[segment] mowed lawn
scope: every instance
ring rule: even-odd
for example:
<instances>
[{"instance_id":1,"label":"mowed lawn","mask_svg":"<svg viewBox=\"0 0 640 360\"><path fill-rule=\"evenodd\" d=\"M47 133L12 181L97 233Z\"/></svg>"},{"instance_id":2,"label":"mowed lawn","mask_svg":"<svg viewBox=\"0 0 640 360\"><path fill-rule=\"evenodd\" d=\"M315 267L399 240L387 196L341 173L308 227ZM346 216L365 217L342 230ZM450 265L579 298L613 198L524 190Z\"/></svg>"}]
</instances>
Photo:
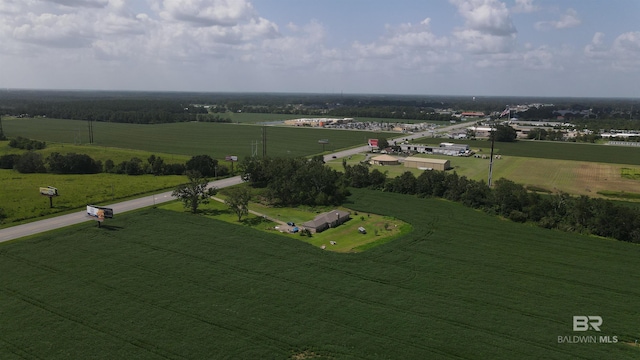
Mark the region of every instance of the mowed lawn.
<instances>
[{"instance_id":1,"label":"mowed lawn","mask_svg":"<svg viewBox=\"0 0 640 360\"><path fill-rule=\"evenodd\" d=\"M565 142L543 141L520 140L515 142L496 142L494 146L495 153L504 155L520 157L528 157L563 160L621 164L640 165L640 148L629 146L617 146L597 144ZM490 152L491 142L487 140L452 140L451 142L464 144L468 144L471 149L483 149L483 153L488 155ZM419 141L421 143L433 145L437 145L440 139L432 139L426 138Z\"/></svg>"},{"instance_id":2,"label":"mowed lawn","mask_svg":"<svg viewBox=\"0 0 640 360\"><path fill-rule=\"evenodd\" d=\"M98 229L94 222L0 245L0 359L44 358L51 359L209 359L226 358L249 359L355 358L362 359L630 359L640 357L640 349L628 344L639 337L638 322L640 311L634 304L640 296L639 246L632 244L562 233L504 221L447 201L386 193L355 190L348 204L350 208L399 218L413 225L412 233L357 255L328 252L300 241L194 215L155 208L119 215ZM599 331L573 332L573 315L598 315L604 319ZM617 336L618 344L558 343L558 336Z\"/></svg>"},{"instance_id":3,"label":"mowed lawn","mask_svg":"<svg viewBox=\"0 0 640 360\"><path fill-rule=\"evenodd\" d=\"M192 122L149 125L94 122L94 145L115 148L143 150L151 152L190 155L207 154L218 159L224 159L226 155L249 156L253 153L261 156L263 149L263 129L266 129L266 151L268 156L280 157L306 156L323 153L323 146L317 142L322 139L329 139L329 144L324 146L326 151L364 145L371 136L371 132L278 126L261 126L242 124ZM22 119L3 119L3 130L8 137L20 136L50 142L77 143L78 139L83 143L88 142L87 121L38 118Z\"/></svg>"}]
</instances>

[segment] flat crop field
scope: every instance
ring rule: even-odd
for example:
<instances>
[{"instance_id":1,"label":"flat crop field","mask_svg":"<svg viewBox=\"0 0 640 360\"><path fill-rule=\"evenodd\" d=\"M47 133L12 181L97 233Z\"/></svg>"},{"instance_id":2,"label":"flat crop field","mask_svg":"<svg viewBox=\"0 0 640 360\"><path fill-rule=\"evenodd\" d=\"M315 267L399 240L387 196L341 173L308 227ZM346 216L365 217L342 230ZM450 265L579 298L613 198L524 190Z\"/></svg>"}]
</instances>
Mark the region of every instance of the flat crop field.
<instances>
[{"instance_id":1,"label":"flat crop field","mask_svg":"<svg viewBox=\"0 0 640 360\"><path fill-rule=\"evenodd\" d=\"M512 143L496 142L494 152L498 154L521 157L529 157L550 159L606 163L640 165L640 148L636 147L629 147L582 143L539 141L519 141ZM469 144L471 149L483 149L483 153L489 155L491 144L489 140L455 140L454 143ZM419 142L436 146L440 139L423 139Z\"/></svg>"},{"instance_id":2,"label":"flat crop field","mask_svg":"<svg viewBox=\"0 0 640 360\"><path fill-rule=\"evenodd\" d=\"M215 359L219 358L262 359L356 358L361 359L631 359L640 357L640 349L628 344L639 337L640 310L634 305L640 296L640 248L636 245L552 231L504 221L447 201L386 193L354 190L348 206L359 211L392 216L412 224L413 231L391 242L357 254L330 253L299 241L199 216L159 209L150 209L119 215L99 229L90 223L0 245L0 359L44 358L53 359ZM599 331L573 332L573 315L597 315L604 319ZM618 343L559 343L558 338L578 335L607 339Z\"/></svg>"},{"instance_id":3,"label":"flat crop field","mask_svg":"<svg viewBox=\"0 0 640 360\"><path fill-rule=\"evenodd\" d=\"M262 126L239 124L193 122L149 125L95 122L94 127L95 145L116 148L142 150L157 153L167 153L185 155L207 154L215 158L222 159L227 155L247 156L256 150L258 155L262 155ZM322 153L323 147L317 140L328 139L330 144L324 146L326 151L357 146L365 145L372 133L363 131L349 131L325 129L266 126L267 154L272 157L282 157L305 156ZM87 121L38 118L24 119L10 119L3 119L3 130L8 137L19 136L50 142L71 143L88 142Z\"/></svg>"}]
</instances>

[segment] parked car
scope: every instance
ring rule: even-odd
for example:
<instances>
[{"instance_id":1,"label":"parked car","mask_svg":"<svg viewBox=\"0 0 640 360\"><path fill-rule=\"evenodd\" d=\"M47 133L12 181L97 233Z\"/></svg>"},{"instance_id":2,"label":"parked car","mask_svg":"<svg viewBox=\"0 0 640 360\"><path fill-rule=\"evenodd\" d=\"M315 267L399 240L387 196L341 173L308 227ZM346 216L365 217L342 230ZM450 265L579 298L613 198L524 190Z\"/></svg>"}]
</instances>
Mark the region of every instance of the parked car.
<instances>
[{"instance_id":1,"label":"parked car","mask_svg":"<svg viewBox=\"0 0 640 360\"><path fill-rule=\"evenodd\" d=\"M295 223L293 222L287 222L287 225L291 226L295 226Z\"/></svg>"},{"instance_id":2,"label":"parked car","mask_svg":"<svg viewBox=\"0 0 640 360\"><path fill-rule=\"evenodd\" d=\"M358 230L361 234L366 234L366 229L363 227L359 227Z\"/></svg>"}]
</instances>

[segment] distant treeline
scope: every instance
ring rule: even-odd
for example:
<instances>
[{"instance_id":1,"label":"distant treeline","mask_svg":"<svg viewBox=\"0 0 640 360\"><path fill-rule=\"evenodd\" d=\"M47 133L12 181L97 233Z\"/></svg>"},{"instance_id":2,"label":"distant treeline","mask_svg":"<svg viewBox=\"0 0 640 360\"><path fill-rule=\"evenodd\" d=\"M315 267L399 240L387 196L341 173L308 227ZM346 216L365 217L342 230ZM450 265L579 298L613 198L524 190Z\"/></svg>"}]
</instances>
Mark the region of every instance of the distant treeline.
<instances>
[{"instance_id":1,"label":"distant treeline","mask_svg":"<svg viewBox=\"0 0 640 360\"><path fill-rule=\"evenodd\" d=\"M25 100L13 103L9 106L5 105L2 112L9 115L30 117L37 116L64 119L87 120L106 122L149 124L198 121L213 122L230 122L232 121L217 114L209 114L208 110L201 106L195 106L177 101L148 99L129 99L83 100L67 101L43 101Z\"/></svg>"},{"instance_id":2,"label":"distant treeline","mask_svg":"<svg viewBox=\"0 0 640 360\"><path fill-rule=\"evenodd\" d=\"M640 127L640 101L635 99L519 97L490 97L419 95L306 94L248 93L125 92L75 91L41 91L11 90L0 93L0 114L14 115L43 116L55 118L135 123L157 123L193 121L231 122L223 114L227 112L239 112L350 117L364 117L427 121L448 121L451 115L436 113L435 109L449 109L454 112L479 111L488 114L503 110L508 105L540 103L555 105L529 109L525 112L518 112L518 117L531 120L554 119L561 114L568 121L584 121L589 129L636 129ZM208 108L193 105L210 105Z\"/></svg>"},{"instance_id":3,"label":"distant treeline","mask_svg":"<svg viewBox=\"0 0 640 360\"><path fill-rule=\"evenodd\" d=\"M85 154L68 153L63 155L55 151L45 158L40 153L29 151L22 154L11 154L0 156L0 169L12 169L21 173L85 174L108 173L131 175L153 174L157 176L166 175L182 175L188 170L196 170L206 177L229 175L229 170L227 166L219 164L217 160L207 155L200 155L194 156L185 163L166 163L161 156L152 155L145 161L139 158L135 157L117 164L108 158L104 163Z\"/></svg>"},{"instance_id":4,"label":"distant treeline","mask_svg":"<svg viewBox=\"0 0 640 360\"><path fill-rule=\"evenodd\" d=\"M405 172L401 176L391 179L377 169L370 171L369 164L348 165L343 161L344 173L342 174L321 165L323 159L319 158L310 161L305 159L268 159L246 158L241 164L241 172L244 180L249 182L252 186L266 189L265 196L271 203L289 205L303 204L308 205L328 205L343 200L348 192L347 187L378 189L382 191L416 195L420 197L438 197L461 203L469 207L480 209L490 214L502 216L516 222L533 223L546 228L613 238L623 241L640 243L640 209L615 204L611 201L584 196L574 197L565 194L543 195L529 191L523 186L506 179L498 179L490 190L485 182L472 180L453 172L425 171L417 177L412 172Z\"/></svg>"}]
</instances>

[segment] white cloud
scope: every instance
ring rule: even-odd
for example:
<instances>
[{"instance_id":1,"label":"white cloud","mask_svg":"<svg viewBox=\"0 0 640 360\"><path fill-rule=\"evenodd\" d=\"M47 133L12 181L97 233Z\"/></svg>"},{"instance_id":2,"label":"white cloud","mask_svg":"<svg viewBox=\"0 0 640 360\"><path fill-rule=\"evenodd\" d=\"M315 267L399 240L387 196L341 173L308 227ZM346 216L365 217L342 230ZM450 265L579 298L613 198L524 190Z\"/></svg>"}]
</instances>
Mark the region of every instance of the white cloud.
<instances>
[{"instance_id":1,"label":"white cloud","mask_svg":"<svg viewBox=\"0 0 640 360\"><path fill-rule=\"evenodd\" d=\"M628 32L618 35L611 44L607 44L604 40L606 36L602 33L598 32L593 35L592 42L584 47L584 55L589 59L612 70L625 72L632 71L640 71L640 32Z\"/></svg>"},{"instance_id":2,"label":"white cloud","mask_svg":"<svg viewBox=\"0 0 640 360\"><path fill-rule=\"evenodd\" d=\"M517 32L512 20L508 9L504 3L496 0L450 0L458 9L459 14L465 19L467 28L486 34L497 36L509 36Z\"/></svg>"},{"instance_id":3,"label":"white cloud","mask_svg":"<svg viewBox=\"0 0 640 360\"><path fill-rule=\"evenodd\" d=\"M585 46L584 51L585 56L592 59L605 58L609 56L608 49L604 42L605 34L600 32L596 32L593 37L591 43Z\"/></svg>"},{"instance_id":4,"label":"white cloud","mask_svg":"<svg viewBox=\"0 0 640 360\"><path fill-rule=\"evenodd\" d=\"M612 46L612 53L614 56L613 63L613 67L618 70L627 71L640 71L640 32L628 32L622 34L615 39Z\"/></svg>"},{"instance_id":5,"label":"white cloud","mask_svg":"<svg viewBox=\"0 0 640 360\"><path fill-rule=\"evenodd\" d=\"M48 0L50 1L64 6L73 7L80 7L97 8L101 8L107 6L109 0Z\"/></svg>"},{"instance_id":6,"label":"white cloud","mask_svg":"<svg viewBox=\"0 0 640 360\"><path fill-rule=\"evenodd\" d=\"M512 20L508 9L505 4L496 0L450 0L458 9L459 14L465 19L465 28L454 30L453 35L457 42L468 51L475 53L500 53L509 52L514 49L517 31Z\"/></svg>"},{"instance_id":7,"label":"white cloud","mask_svg":"<svg viewBox=\"0 0 640 360\"><path fill-rule=\"evenodd\" d=\"M41 45L48 47L65 48L77 48L89 46L94 36L92 29L88 25L83 17L78 16L75 14L68 14L58 15L47 13L37 15L32 13L28 13L22 18L23 22L14 27L12 34L13 38L20 41Z\"/></svg>"},{"instance_id":8,"label":"white cloud","mask_svg":"<svg viewBox=\"0 0 640 360\"><path fill-rule=\"evenodd\" d=\"M528 13L535 12L539 10L538 6L533 4L533 0L517 0L515 1L516 5L510 9L514 13Z\"/></svg>"},{"instance_id":9,"label":"white cloud","mask_svg":"<svg viewBox=\"0 0 640 360\"><path fill-rule=\"evenodd\" d=\"M198 26L235 26L256 16L256 13L251 3L244 0L163 0L155 5L162 17L168 20L182 21Z\"/></svg>"},{"instance_id":10,"label":"white cloud","mask_svg":"<svg viewBox=\"0 0 640 360\"><path fill-rule=\"evenodd\" d=\"M535 27L537 30L562 29L566 29L576 27L580 25L581 21L576 10L569 8L565 13L559 20L553 21L543 21L535 23Z\"/></svg>"}]
</instances>

